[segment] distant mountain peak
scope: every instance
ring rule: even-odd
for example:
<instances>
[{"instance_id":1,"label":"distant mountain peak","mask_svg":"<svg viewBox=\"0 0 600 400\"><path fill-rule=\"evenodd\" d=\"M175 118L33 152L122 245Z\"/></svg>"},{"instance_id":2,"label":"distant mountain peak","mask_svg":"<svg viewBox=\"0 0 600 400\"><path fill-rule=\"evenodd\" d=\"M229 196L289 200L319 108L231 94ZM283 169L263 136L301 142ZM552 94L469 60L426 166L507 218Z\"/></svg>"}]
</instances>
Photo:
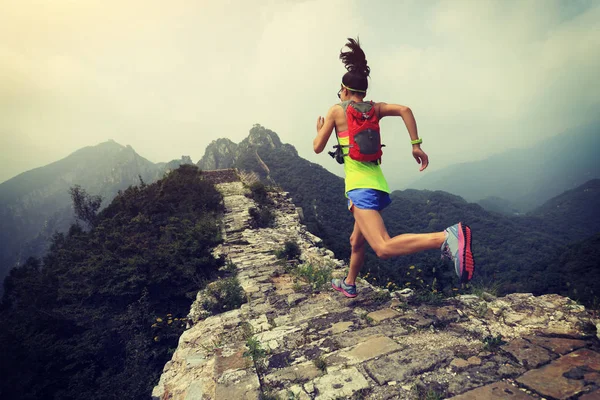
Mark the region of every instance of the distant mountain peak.
<instances>
[{"instance_id":1,"label":"distant mountain peak","mask_svg":"<svg viewBox=\"0 0 600 400\"><path fill-rule=\"evenodd\" d=\"M113 139L108 139L107 141L101 142L94 146L87 146L92 148L97 147L107 147L120 148L131 147L130 145L124 146L117 142Z\"/></svg>"},{"instance_id":2,"label":"distant mountain peak","mask_svg":"<svg viewBox=\"0 0 600 400\"><path fill-rule=\"evenodd\" d=\"M210 170L232 168L240 156L250 150L255 157L256 155L256 149L260 149L277 150L281 149L291 152L296 155L298 155L292 145L284 145L277 134L259 124L255 124L251 129L248 136L242 140L238 145L227 138L222 138L212 141L207 147L203 156L197 164L203 170Z\"/></svg>"},{"instance_id":3,"label":"distant mountain peak","mask_svg":"<svg viewBox=\"0 0 600 400\"><path fill-rule=\"evenodd\" d=\"M245 139L239 144L247 144L255 146L260 147L266 146L272 149L279 148L283 145L278 135L274 132L256 123L250 131L249 136Z\"/></svg>"},{"instance_id":4,"label":"distant mountain peak","mask_svg":"<svg viewBox=\"0 0 600 400\"><path fill-rule=\"evenodd\" d=\"M235 158L235 155L238 149L238 145L227 138L219 138L219 139L212 141L207 147L203 156L197 165L203 170L213 170L217 169L230 168Z\"/></svg>"}]
</instances>

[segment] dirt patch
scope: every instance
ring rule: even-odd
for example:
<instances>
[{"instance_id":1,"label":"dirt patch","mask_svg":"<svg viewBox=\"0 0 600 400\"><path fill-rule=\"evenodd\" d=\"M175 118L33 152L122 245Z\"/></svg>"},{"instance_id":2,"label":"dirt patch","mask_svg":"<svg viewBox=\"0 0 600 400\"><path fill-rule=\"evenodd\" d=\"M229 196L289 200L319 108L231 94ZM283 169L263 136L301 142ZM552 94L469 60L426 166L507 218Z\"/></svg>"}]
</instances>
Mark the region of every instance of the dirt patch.
<instances>
[{"instance_id":1,"label":"dirt patch","mask_svg":"<svg viewBox=\"0 0 600 400\"><path fill-rule=\"evenodd\" d=\"M283 274L283 275L271 277L271 281L275 287L275 295L285 295L295 293L293 288L294 284L294 277L289 274Z\"/></svg>"}]
</instances>

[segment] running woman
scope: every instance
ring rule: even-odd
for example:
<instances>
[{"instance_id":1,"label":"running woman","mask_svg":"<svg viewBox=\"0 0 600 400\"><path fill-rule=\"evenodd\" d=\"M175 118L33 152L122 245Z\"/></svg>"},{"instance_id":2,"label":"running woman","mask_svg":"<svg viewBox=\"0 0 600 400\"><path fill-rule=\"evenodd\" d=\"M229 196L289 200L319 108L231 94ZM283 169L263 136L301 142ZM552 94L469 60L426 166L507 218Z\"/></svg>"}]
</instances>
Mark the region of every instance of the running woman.
<instances>
[{"instance_id":1,"label":"running woman","mask_svg":"<svg viewBox=\"0 0 600 400\"><path fill-rule=\"evenodd\" d=\"M324 118L319 116L317 120L317 135L313 142L314 151L318 154L323 152L334 128L343 156L345 179L345 194L348 200L348 207L355 220L353 231L350 238L351 252L349 271L345 279L332 279L332 288L341 292L347 297L357 297L357 291L355 281L364 262L366 243L370 245L379 258L386 259L432 249L440 248L443 256L452 260L461 283L470 281L474 271L474 262L471 250L471 231L468 226L460 222L447 228L441 232L419 234L407 233L393 237L389 236L380 212L391 203L389 187L380 167L380 161L358 161L350 157L348 146L350 142L346 112L350 105L362 112L374 107L377 118L392 117L401 117L408 131L412 146L412 155L420 166L420 172L428 167L428 157L421 147L422 140L418 136L416 122L410 107L395 104L363 102L367 92L370 71L365 54L358 41L349 38L346 46L349 50L340 52L340 58L348 71L343 76L340 89L337 95L341 102L332 106Z\"/></svg>"}]
</instances>

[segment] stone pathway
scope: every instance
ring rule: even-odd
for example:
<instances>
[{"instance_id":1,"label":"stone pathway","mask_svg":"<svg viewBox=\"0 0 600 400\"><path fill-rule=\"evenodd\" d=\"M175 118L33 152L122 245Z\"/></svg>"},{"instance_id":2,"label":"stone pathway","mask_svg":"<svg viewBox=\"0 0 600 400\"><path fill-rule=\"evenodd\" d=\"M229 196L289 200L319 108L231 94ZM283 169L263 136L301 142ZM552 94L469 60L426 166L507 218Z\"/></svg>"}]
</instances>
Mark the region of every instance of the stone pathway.
<instances>
[{"instance_id":1,"label":"stone pathway","mask_svg":"<svg viewBox=\"0 0 600 400\"><path fill-rule=\"evenodd\" d=\"M343 263L333 258L333 253L321 247L321 240L308 232L301 223L297 210L285 193L272 194L277 206L275 228L248 229L248 209L255 204L245 194L244 184L235 181L218 184L225 197L224 243L215 251L228 256L238 267L238 277L248 300L240 309L201 319L197 302L192 307L190 317L194 323L180 338L179 345L152 394L154 399L259 399L262 392L279 399L550 399L600 399L600 346L590 313L570 300L557 295L533 296L529 294L514 294L501 298L466 295L446 300L440 305L416 305L398 296L390 297L362 280L359 284L359 297L350 300L332 290L313 292L307 283L301 286L273 254L288 240L297 241L302 251L301 262L333 268L334 276L343 276ZM244 357L249 331L266 351L265 367L256 369L249 357Z\"/></svg>"}]
</instances>

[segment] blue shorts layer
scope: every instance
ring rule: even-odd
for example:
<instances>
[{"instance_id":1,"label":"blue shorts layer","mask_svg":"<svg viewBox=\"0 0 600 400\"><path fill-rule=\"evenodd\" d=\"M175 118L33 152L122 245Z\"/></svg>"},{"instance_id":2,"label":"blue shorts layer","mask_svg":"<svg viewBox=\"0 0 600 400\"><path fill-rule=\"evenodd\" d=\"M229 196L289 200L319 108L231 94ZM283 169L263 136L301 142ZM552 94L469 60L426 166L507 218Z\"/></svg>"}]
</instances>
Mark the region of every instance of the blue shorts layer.
<instances>
[{"instance_id":1,"label":"blue shorts layer","mask_svg":"<svg viewBox=\"0 0 600 400\"><path fill-rule=\"evenodd\" d=\"M347 192L348 200L348 208L351 212L353 205L360 209L364 209L381 211L391 203L391 199L388 193L379 190L371 189L355 189Z\"/></svg>"}]
</instances>

